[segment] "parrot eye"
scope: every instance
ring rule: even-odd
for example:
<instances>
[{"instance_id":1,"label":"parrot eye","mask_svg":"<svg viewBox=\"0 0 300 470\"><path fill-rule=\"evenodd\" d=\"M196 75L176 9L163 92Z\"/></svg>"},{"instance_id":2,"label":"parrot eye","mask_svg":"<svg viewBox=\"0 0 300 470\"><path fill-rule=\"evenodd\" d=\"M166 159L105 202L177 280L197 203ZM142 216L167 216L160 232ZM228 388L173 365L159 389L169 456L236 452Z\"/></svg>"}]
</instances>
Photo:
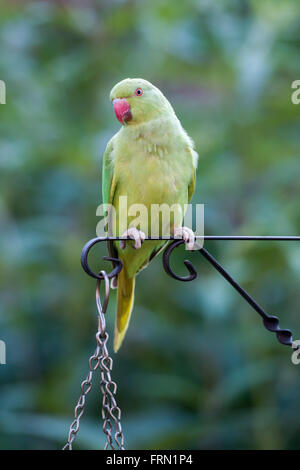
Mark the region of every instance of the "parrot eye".
<instances>
[{"instance_id":1,"label":"parrot eye","mask_svg":"<svg viewBox=\"0 0 300 470\"><path fill-rule=\"evenodd\" d=\"M135 95L137 96L141 96L143 94L143 90L141 88L137 88L135 91Z\"/></svg>"}]
</instances>

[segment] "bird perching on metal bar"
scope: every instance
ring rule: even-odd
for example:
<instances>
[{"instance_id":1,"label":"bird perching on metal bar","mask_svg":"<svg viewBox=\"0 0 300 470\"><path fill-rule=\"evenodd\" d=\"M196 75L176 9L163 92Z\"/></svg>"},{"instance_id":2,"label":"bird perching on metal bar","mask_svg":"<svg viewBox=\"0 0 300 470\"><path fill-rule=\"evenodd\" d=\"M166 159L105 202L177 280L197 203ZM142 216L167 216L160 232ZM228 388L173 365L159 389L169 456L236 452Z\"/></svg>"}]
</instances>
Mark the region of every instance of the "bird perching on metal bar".
<instances>
[{"instance_id":1,"label":"bird perching on metal bar","mask_svg":"<svg viewBox=\"0 0 300 470\"><path fill-rule=\"evenodd\" d=\"M166 241L158 240L151 240L144 243L145 237L154 233L149 234L149 227L156 227L156 236L170 234L176 237L182 237L190 249L194 244L194 233L189 229L182 226L185 206L190 200L195 190L195 174L198 156L194 149L194 144L181 125L170 103L159 89L144 79L131 79L127 78L115 85L111 91L110 96L116 116L122 126L109 142L104 153L102 179L103 203L113 206L116 216L114 220L111 212L107 219L111 235L134 239L134 243L123 241L118 242L108 241L110 256L118 257L123 263L123 269L112 282L113 286L118 287L114 347L115 352L119 349L127 330L133 306L134 298L135 277L163 247ZM158 212L153 212L152 207L159 207L164 204L172 209L168 227L164 227ZM147 211L140 210L139 217L129 211L137 204L142 205ZM119 215L125 216L125 227L121 227ZM126 211L122 205L126 195Z\"/></svg>"}]
</instances>

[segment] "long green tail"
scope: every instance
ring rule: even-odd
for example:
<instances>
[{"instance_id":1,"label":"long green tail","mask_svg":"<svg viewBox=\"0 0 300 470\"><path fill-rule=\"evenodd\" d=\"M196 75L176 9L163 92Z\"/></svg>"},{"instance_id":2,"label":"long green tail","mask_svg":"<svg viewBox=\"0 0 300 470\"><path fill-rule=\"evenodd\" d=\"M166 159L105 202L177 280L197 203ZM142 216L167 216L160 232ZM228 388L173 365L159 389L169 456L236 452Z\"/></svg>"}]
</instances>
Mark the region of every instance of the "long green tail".
<instances>
[{"instance_id":1,"label":"long green tail","mask_svg":"<svg viewBox=\"0 0 300 470\"><path fill-rule=\"evenodd\" d=\"M134 299L135 277L129 277L124 267L118 275L117 305L116 321L115 325L114 346L114 351L117 352L121 345L126 333L129 323L131 314L133 307Z\"/></svg>"}]
</instances>

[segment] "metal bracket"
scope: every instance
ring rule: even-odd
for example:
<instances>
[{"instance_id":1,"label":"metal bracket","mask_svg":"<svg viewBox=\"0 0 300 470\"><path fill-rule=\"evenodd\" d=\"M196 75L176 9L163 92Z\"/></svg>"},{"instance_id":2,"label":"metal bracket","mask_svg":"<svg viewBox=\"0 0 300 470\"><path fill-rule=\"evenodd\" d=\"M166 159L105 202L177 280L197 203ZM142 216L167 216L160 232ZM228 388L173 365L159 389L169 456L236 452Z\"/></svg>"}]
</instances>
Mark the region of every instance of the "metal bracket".
<instances>
[{"instance_id":1,"label":"metal bracket","mask_svg":"<svg viewBox=\"0 0 300 470\"><path fill-rule=\"evenodd\" d=\"M279 319L275 316L269 315L243 288L221 265L203 246L202 248L195 250L207 260L234 288L246 301L262 318L264 327L268 330L276 334L278 340L282 345L293 346L296 351L300 346L294 347L293 343L292 332L288 329L281 329L279 325ZM171 242L164 251L163 256L163 266L167 274L179 281L188 282L197 278L197 272L193 265L190 261L185 260L184 263L189 272L189 276L179 276L171 269L170 262L171 255L175 248L185 243L182 239L174 239L174 237L149 237L145 240L166 240ZM209 235L207 236L197 236L196 239L201 240L215 240L248 241L252 240L257 241L300 241L300 236L233 236ZM86 273L97 279L102 279L101 274L94 273L89 266L88 261L88 255L91 248L97 243L111 240L113 241L125 239L122 237L100 237L93 239L86 243L82 251L81 258L81 264ZM103 259L113 262L114 269L106 276L109 278L116 276L121 270L123 266L120 259L108 257L103 257Z\"/></svg>"}]
</instances>

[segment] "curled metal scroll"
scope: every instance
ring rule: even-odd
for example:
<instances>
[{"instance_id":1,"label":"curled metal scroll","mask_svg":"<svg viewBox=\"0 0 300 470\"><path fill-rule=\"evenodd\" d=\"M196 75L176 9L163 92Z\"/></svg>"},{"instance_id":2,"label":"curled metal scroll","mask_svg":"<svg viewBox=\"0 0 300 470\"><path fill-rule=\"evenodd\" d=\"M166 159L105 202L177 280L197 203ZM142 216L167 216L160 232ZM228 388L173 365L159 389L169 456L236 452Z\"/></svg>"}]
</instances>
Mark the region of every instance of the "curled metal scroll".
<instances>
[{"instance_id":1,"label":"curled metal scroll","mask_svg":"<svg viewBox=\"0 0 300 470\"><path fill-rule=\"evenodd\" d=\"M88 263L88 256L91 249L95 244L107 241L107 239L99 237L92 239L85 244L82 250L81 257L81 264L85 272L92 277L99 280L103 280L103 275L101 272L97 274L90 267ZM117 276L122 269L123 265L122 261L117 258L110 257L104 256L103 260L111 261L114 267L112 271L106 275L109 279Z\"/></svg>"},{"instance_id":2,"label":"curled metal scroll","mask_svg":"<svg viewBox=\"0 0 300 470\"><path fill-rule=\"evenodd\" d=\"M276 316L272 316L266 313L266 312L241 286L220 264L205 248L200 248L197 252L201 255L222 275L260 316L263 320L264 327L271 332L275 333L278 340L282 345L293 346L293 340L291 331L288 329L280 329L279 320ZM185 260L184 263L190 274L187 276L180 276L173 271L170 265L170 258L172 253L175 248L184 243L183 240L177 240L170 243L168 247L165 250L163 256L163 265L166 272L172 277L177 280L186 282L194 280L197 276L197 273L191 261Z\"/></svg>"},{"instance_id":3,"label":"curled metal scroll","mask_svg":"<svg viewBox=\"0 0 300 470\"><path fill-rule=\"evenodd\" d=\"M188 276L182 277L173 272L170 266L170 256L173 250L180 245L184 243L184 241L182 240L177 240L168 245L164 252L163 257L163 266L165 270L169 275L177 280L185 282L188 282L193 280L197 278L197 272L194 267L192 263L188 260L185 260L184 263L188 270L190 274Z\"/></svg>"}]
</instances>

